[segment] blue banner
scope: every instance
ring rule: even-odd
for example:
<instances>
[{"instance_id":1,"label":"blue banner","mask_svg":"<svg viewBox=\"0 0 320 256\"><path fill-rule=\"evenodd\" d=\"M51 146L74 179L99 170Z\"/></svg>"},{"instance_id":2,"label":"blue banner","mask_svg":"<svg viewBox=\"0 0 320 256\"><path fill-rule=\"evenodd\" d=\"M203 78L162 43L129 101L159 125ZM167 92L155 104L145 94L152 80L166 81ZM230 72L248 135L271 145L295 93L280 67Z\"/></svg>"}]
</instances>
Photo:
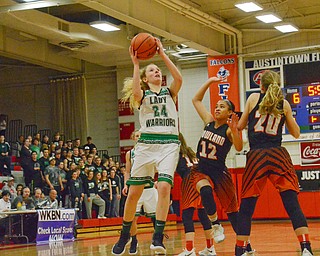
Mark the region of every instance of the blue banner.
<instances>
[{"instance_id":1,"label":"blue banner","mask_svg":"<svg viewBox=\"0 0 320 256\"><path fill-rule=\"evenodd\" d=\"M76 213L74 209L46 209L44 210L38 210L38 222L36 244L40 244L52 242L74 240L74 227L75 223Z\"/></svg>"}]
</instances>

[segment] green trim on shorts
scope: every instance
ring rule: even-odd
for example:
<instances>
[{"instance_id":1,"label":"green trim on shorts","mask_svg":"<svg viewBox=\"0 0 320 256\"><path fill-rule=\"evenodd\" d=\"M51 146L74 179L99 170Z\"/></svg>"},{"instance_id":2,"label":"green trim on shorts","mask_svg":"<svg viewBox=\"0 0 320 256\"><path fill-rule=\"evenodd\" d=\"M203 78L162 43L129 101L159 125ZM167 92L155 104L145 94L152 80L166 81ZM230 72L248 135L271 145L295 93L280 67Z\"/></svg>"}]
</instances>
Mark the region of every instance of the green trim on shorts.
<instances>
[{"instance_id":1,"label":"green trim on shorts","mask_svg":"<svg viewBox=\"0 0 320 256\"><path fill-rule=\"evenodd\" d=\"M145 216L151 218L156 216L156 215L155 211L154 213L145 213Z\"/></svg>"},{"instance_id":2,"label":"green trim on shorts","mask_svg":"<svg viewBox=\"0 0 320 256\"><path fill-rule=\"evenodd\" d=\"M173 143L180 144L179 138L178 135L168 134L156 134L142 133L139 138L138 142L148 144L166 144Z\"/></svg>"},{"instance_id":3,"label":"green trim on shorts","mask_svg":"<svg viewBox=\"0 0 320 256\"><path fill-rule=\"evenodd\" d=\"M130 177L127 181L126 183L128 186L133 185L142 185L147 184L147 186L153 186L154 182L152 177L151 176L147 176L145 177Z\"/></svg>"},{"instance_id":4,"label":"green trim on shorts","mask_svg":"<svg viewBox=\"0 0 320 256\"><path fill-rule=\"evenodd\" d=\"M158 176L158 182L163 181L167 182L168 183L173 187L173 178L172 176L167 174L159 173Z\"/></svg>"}]
</instances>

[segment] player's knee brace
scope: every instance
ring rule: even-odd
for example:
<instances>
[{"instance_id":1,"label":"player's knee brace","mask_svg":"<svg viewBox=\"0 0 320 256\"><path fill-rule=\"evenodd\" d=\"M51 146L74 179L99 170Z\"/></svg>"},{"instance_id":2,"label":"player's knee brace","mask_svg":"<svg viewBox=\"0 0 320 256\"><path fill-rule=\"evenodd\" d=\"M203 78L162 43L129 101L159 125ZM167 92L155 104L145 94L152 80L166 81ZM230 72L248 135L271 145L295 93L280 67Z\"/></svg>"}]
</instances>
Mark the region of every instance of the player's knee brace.
<instances>
[{"instance_id":1,"label":"player's knee brace","mask_svg":"<svg viewBox=\"0 0 320 256\"><path fill-rule=\"evenodd\" d=\"M204 208L200 208L202 209L198 209L198 216L200 221L202 225L204 230L207 230L211 229L212 225L211 222L208 217L207 213Z\"/></svg>"},{"instance_id":2,"label":"player's knee brace","mask_svg":"<svg viewBox=\"0 0 320 256\"><path fill-rule=\"evenodd\" d=\"M298 201L297 194L295 191L291 190L286 190L288 191L281 192L280 194L285 208L291 220L294 230L301 227L307 227L307 222L305 217L302 211Z\"/></svg>"},{"instance_id":3,"label":"player's knee brace","mask_svg":"<svg viewBox=\"0 0 320 256\"><path fill-rule=\"evenodd\" d=\"M238 212L234 212L230 213L227 213L228 219L230 222L234 231L235 231L236 234L237 230L237 224Z\"/></svg>"},{"instance_id":4,"label":"player's knee brace","mask_svg":"<svg viewBox=\"0 0 320 256\"><path fill-rule=\"evenodd\" d=\"M202 203L207 212L208 215L212 215L216 213L216 204L214 200L213 193L211 186L203 186L200 190L201 200L202 198Z\"/></svg>"},{"instance_id":5,"label":"player's knee brace","mask_svg":"<svg viewBox=\"0 0 320 256\"><path fill-rule=\"evenodd\" d=\"M238 214L237 231L237 235L240 235L249 236L251 231L251 223L252 215L253 215L257 200L257 197L252 197L248 198L243 198L241 202L241 205L240 210Z\"/></svg>"},{"instance_id":6,"label":"player's knee brace","mask_svg":"<svg viewBox=\"0 0 320 256\"><path fill-rule=\"evenodd\" d=\"M194 232L195 232L194 227L193 218L194 208L189 208L182 211L182 219L184 227L185 233Z\"/></svg>"}]
</instances>

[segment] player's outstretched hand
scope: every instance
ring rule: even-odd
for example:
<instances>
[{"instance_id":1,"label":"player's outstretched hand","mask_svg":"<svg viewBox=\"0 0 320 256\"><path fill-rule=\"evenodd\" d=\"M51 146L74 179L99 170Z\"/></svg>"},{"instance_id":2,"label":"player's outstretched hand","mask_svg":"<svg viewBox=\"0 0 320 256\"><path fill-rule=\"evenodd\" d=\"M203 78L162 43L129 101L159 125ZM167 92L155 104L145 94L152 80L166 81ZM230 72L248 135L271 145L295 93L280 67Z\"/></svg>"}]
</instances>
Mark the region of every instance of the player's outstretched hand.
<instances>
[{"instance_id":1,"label":"player's outstretched hand","mask_svg":"<svg viewBox=\"0 0 320 256\"><path fill-rule=\"evenodd\" d=\"M238 115L236 113L232 113L231 117L227 120L227 123L230 128L232 132L233 133L238 131L237 128L237 126L239 119Z\"/></svg>"}]
</instances>

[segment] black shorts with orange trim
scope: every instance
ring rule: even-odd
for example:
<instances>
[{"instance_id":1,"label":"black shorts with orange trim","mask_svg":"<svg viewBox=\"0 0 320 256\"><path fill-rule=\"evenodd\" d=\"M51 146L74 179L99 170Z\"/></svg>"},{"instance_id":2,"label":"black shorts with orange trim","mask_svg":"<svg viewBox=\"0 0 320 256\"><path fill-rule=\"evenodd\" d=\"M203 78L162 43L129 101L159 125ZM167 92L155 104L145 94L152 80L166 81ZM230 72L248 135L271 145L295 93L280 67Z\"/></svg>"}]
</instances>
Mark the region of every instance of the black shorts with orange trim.
<instances>
[{"instance_id":1,"label":"black shorts with orange trim","mask_svg":"<svg viewBox=\"0 0 320 256\"><path fill-rule=\"evenodd\" d=\"M290 156L286 148L280 146L280 147L256 149L250 150L247 154L246 166L245 171L243 176L242 189L241 197L243 198L259 196L265 186L268 178L271 182L277 189L280 192L288 190L295 190L298 194L299 190L298 179Z\"/></svg>"},{"instance_id":2,"label":"black shorts with orange trim","mask_svg":"<svg viewBox=\"0 0 320 256\"><path fill-rule=\"evenodd\" d=\"M194 166L191 171L190 175L183 180L182 187L182 210L191 207L198 208L202 207L200 195L196 188L197 183L201 180L204 179L208 180L215 193L219 200L226 213L238 211L238 204L235 187L230 173L228 170L221 171L217 171L213 172L208 175L198 170L198 166Z\"/></svg>"}]
</instances>

